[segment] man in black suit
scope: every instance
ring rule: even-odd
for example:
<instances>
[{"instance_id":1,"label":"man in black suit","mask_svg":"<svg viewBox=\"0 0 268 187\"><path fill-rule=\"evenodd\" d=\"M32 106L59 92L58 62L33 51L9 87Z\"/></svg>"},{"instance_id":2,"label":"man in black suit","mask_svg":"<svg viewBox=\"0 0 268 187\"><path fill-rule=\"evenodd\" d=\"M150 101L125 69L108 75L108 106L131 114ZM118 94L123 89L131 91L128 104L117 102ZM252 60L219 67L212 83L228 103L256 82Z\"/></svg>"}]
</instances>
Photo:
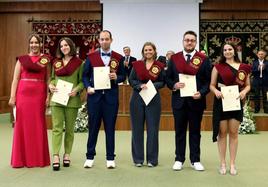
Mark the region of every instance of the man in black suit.
<instances>
[{"instance_id":1,"label":"man in black suit","mask_svg":"<svg viewBox=\"0 0 268 187\"><path fill-rule=\"evenodd\" d=\"M136 58L131 56L130 54L131 50L130 47L126 46L124 48L123 46L123 51L125 56L122 59L123 65L124 63L125 70L127 77L128 78L132 69L133 65L132 67L132 62L137 61L137 59Z\"/></svg>"},{"instance_id":2,"label":"man in black suit","mask_svg":"<svg viewBox=\"0 0 268 187\"><path fill-rule=\"evenodd\" d=\"M187 31L183 37L183 51L177 53L171 56L166 75L167 77L167 85L172 91L172 106L174 118L175 126L175 135L176 149L175 151L176 155L175 162L173 166L173 170L181 170L183 166L185 159L186 139L187 127L189 123L189 135L190 157L191 165L195 170L199 171L203 171L204 167L200 161L200 143L201 135L200 131L203 112L206 107L206 95L209 91L209 87L211 74L211 64L209 60L206 56L195 50L197 42L197 36L195 32L191 31ZM180 91L180 90L186 86L190 86L179 80L179 74L196 75L197 92L189 97L182 97Z\"/></svg>"},{"instance_id":3,"label":"man in black suit","mask_svg":"<svg viewBox=\"0 0 268 187\"><path fill-rule=\"evenodd\" d=\"M175 52L171 50L167 51L166 55L166 59L167 63L166 66L168 66L168 62L170 61L171 57L171 56L175 54Z\"/></svg>"},{"instance_id":4,"label":"man in black suit","mask_svg":"<svg viewBox=\"0 0 268 187\"><path fill-rule=\"evenodd\" d=\"M253 78L252 83L252 88L254 92L254 99L255 111L253 112L258 113L260 110L260 93L262 93L262 98L263 108L265 113L268 113L267 93L268 89L268 62L266 59L265 61L266 53L264 50L260 50L257 54L258 59L254 61L253 60L252 71Z\"/></svg>"}]
</instances>

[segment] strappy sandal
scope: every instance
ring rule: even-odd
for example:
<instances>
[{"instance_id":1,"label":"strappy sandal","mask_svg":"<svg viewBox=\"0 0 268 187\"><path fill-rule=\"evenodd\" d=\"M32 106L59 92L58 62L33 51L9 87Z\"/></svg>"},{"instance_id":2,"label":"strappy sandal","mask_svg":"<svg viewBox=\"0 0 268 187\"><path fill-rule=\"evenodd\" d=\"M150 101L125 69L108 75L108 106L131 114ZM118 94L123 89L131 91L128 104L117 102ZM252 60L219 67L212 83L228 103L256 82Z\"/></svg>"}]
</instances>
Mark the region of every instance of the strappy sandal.
<instances>
[{"instance_id":1,"label":"strappy sandal","mask_svg":"<svg viewBox=\"0 0 268 187\"><path fill-rule=\"evenodd\" d=\"M54 162L52 163L53 171L59 171L60 169L60 159L58 155L54 155L54 157L57 156L59 160L58 162Z\"/></svg>"},{"instance_id":2,"label":"strappy sandal","mask_svg":"<svg viewBox=\"0 0 268 187\"><path fill-rule=\"evenodd\" d=\"M226 165L224 164L222 164L219 169L219 174L224 175L226 175L227 171L226 169Z\"/></svg>"},{"instance_id":3,"label":"strappy sandal","mask_svg":"<svg viewBox=\"0 0 268 187\"><path fill-rule=\"evenodd\" d=\"M64 154L63 159L63 167L69 167L70 165L70 161L71 163L70 159L66 159Z\"/></svg>"},{"instance_id":4,"label":"strappy sandal","mask_svg":"<svg viewBox=\"0 0 268 187\"><path fill-rule=\"evenodd\" d=\"M230 174L234 176L238 174L237 170L235 166L231 166L230 169Z\"/></svg>"}]
</instances>

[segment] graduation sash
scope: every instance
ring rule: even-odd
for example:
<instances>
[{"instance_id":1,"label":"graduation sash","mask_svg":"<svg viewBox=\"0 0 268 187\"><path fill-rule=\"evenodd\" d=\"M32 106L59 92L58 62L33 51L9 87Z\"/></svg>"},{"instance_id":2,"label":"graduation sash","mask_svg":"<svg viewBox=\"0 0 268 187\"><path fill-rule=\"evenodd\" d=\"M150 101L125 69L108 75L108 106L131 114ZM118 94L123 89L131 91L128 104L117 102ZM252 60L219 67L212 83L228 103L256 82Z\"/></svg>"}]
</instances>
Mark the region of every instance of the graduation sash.
<instances>
[{"instance_id":1,"label":"graduation sash","mask_svg":"<svg viewBox=\"0 0 268 187\"><path fill-rule=\"evenodd\" d=\"M232 68L229 64L225 63L218 63L220 64L216 64L215 67L217 70L223 81L223 82L226 86L231 85L239 85L239 87L243 87L246 81L248 75L251 71L251 66L247 64L241 63L238 70L234 73L231 68Z\"/></svg>"},{"instance_id":2,"label":"graduation sash","mask_svg":"<svg viewBox=\"0 0 268 187\"><path fill-rule=\"evenodd\" d=\"M111 72L115 72L116 73L118 69L120 61L123 56L113 51L112 50L109 64L110 70ZM93 67L98 67L105 66L105 65L101 58L100 53L101 52L97 51L96 52L89 54L88 59L89 57L90 62Z\"/></svg>"},{"instance_id":3,"label":"graduation sash","mask_svg":"<svg viewBox=\"0 0 268 187\"><path fill-rule=\"evenodd\" d=\"M179 52L174 55L171 56L171 61L174 62L175 65L178 72L180 73L192 75L196 75L198 71L206 57L202 53L198 52L196 52L192 58L189 63L187 63L183 55L183 52Z\"/></svg>"},{"instance_id":4,"label":"graduation sash","mask_svg":"<svg viewBox=\"0 0 268 187\"><path fill-rule=\"evenodd\" d=\"M55 74L58 76L68 76L73 74L77 69L78 68L79 68L82 63L82 60L74 56L74 58L73 56L65 67L62 59L55 59L53 62L53 67L55 71Z\"/></svg>"},{"instance_id":5,"label":"graduation sash","mask_svg":"<svg viewBox=\"0 0 268 187\"><path fill-rule=\"evenodd\" d=\"M152 65L148 71L146 68L145 62L140 60L140 61L133 62L133 68L134 68L139 79L143 81L146 80L150 80L155 81L158 77L160 73L164 68L165 65L162 63L158 61L154 61Z\"/></svg>"},{"instance_id":6,"label":"graduation sash","mask_svg":"<svg viewBox=\"0 0 268 187\"><path fill-rule=\"evenodd\" d=\"M40 72L44 67L45 69L48 63L49 63L51 58L49 56L45 55L40 55L40 56L37 61L38 62L33 62L30 56L28 55L25 55L21 56L17 57L17 58L20 62L23 67L24 68L30 71L35 72Z\"/></svg>"}]
</instances>

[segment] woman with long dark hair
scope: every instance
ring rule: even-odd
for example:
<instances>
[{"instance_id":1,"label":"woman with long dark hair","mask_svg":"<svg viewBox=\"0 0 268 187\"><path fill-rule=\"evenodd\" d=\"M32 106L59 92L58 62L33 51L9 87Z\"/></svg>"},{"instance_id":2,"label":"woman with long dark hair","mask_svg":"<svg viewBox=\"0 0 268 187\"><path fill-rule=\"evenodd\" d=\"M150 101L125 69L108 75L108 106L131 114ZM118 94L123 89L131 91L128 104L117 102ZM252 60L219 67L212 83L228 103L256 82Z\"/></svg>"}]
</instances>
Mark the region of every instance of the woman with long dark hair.
<instances>
[{"instance_id":1,"label":"woman with long dark hair","mask_svg":"<svg viewBox=\"0 0 268 187\"><path fill-rule=\"evenodd\" d=\"M64 143L63 167L70 167L70 152L71 154L74 138L74 129L75 121L77 116L78 110L81 106L80 93L84 87L82 81L82 73L83 71L82 60L76 57L76 50L74 42L69 38L65 37L60 39L57 49L57 58L53 62L53 66L51 80L49 88L52 93L58 92L56 86L58 81L61 80L74 84L72 90L69 94L68 92L69 98L68 102L66 106L52 101L51 100L52 121L53 125L52 134L53 162L53 170L58 171L60 168L60 160L59 155L62 143L63 132L65 128Z\"/></svg>"},{"instance_id":2,"label":"woman with long dark hair","mask_svg":"<svg viewBox=\"0 0 268 187\"><path fill-rule=\"evenodd\" d=\"M227 43L223 45L221 52L221 56L218 64L215 64L214 68L213 68L211 77L210 90L215 94L213 110L213 142L218 141L218 146L220 161L220 166L219 173L225 175L227 170L226 165L227 134L229 134L229 142L230 164L230 175L236 175L237 171L235 163L238 145L238 132L240 123L243 119L243 109L239 110L231 111L223 111L222 102L223 96L221 92L221 87L223 86L238 85L239 89L239 96L237 99L243 100L246 96L246 95L250 90L250 80L249 76L251 69L249 65L241 63L238 57L237 51L235 45L230 43Z\"/></svg>"}]
</instances>

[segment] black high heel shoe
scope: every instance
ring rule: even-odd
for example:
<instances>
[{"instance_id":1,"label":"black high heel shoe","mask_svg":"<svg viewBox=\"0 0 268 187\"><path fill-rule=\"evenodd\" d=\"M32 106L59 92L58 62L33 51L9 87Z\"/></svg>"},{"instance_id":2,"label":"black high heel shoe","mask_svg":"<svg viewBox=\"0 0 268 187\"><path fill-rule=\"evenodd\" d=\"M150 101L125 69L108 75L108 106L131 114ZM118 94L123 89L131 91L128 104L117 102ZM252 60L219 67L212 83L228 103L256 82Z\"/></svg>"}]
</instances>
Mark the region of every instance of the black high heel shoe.
<instances>
[{"instance_id":1,"label":"black high heel shoe","mask_svg":"<svg viewBox=\"0 0 268 187\"><path fill-rule=\"evenodd\" d=\"M71 163L70 159L66 159L64 154L63 159L63 167L69 167L70 165L70 161Z\"/></svg>"},{"instance_id":2,"label":"black high heel shoe","mask_svg":"<svg viewBox=\"0 0 268 187\"><path fill-rule=\"evenodd\" d=\"M53 171L59 171L60 169L60 157L58 162L53 162L52 165ZM59 156L58 155L58 157L59 157Z\"/></svg>"}]
</instances>

